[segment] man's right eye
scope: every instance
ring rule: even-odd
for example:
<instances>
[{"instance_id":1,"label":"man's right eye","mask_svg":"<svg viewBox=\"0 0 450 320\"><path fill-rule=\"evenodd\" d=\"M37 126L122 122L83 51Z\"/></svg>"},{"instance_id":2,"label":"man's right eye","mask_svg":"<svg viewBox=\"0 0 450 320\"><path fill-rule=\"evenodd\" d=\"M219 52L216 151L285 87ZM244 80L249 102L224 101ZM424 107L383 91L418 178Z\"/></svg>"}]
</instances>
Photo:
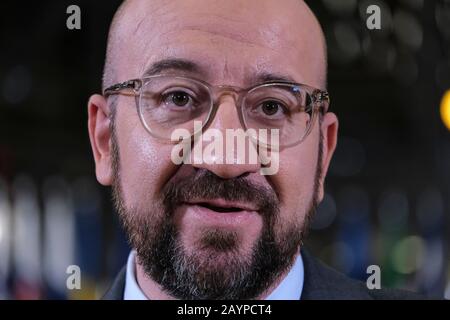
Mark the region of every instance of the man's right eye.
<instances>
[{"instance_id":1,"label":"man's right eye","mask_svg":"<svg viewBox=\"0 0 450 320\"><path fill-rule=\"evenodd\" d=\"M183 109L185 109L193 106L195 102L194 98L189 94L183 91L175 91L167 93L166 93L162 95L161 100L164 104L166 106L170 108Z\"/></svg>"}]
</instances>

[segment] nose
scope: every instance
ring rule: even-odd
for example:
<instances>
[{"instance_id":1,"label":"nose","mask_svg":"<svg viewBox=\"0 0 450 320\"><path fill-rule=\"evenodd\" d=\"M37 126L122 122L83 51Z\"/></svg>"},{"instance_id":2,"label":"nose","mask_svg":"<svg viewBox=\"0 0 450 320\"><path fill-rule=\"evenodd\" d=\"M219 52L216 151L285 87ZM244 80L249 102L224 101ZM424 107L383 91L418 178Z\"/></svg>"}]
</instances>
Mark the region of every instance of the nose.
<instances>
[{"instance_id":1,"label":"nose","mask_svg":"<svg viewBox=\"0 0 450 320\"><path fill-rule=\"evenodd\" d=\"M224 179L230 179L248 175L252 173L259 172L261 165L258 155L256 146L247 136L244 129L241 124L235 98L231 95L221 96L218 102L219 104L213 120L200 138L202 141L195 142L194 150L201 144L201 153L202 159L198 159L199 152L194 152L194 157L193 166L197 168L205 169Z\"/></svg>"}]
</instances>

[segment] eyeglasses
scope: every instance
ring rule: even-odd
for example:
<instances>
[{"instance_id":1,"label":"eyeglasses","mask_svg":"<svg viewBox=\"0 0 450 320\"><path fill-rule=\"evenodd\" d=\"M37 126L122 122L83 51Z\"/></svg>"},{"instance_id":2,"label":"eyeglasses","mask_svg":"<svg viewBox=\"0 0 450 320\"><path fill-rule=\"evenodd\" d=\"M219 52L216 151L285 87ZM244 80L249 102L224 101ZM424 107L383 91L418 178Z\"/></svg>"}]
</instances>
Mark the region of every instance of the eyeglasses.
<instances>
[{"instance_id":1,"label":"eyeglasses","mask_svg":"<svg viewBox=\"0 0 450 320\"><path fill-rule=\"evenodd\" d=\"M174 130L179 129L186 129L193 136L205 130L212 123L219 106L218 99L225 94L234 96L241 125L246 132L260 132L261 128L271 132L275 128L279 137L279 146L284 147L292 146L301 142L308 136L319 113L326 114L329 104L329 96L327 92L302 84L286 82L273 82L257 85L247 89L231 86L213 86L200 80L186 77L163 75L158 75L139 79L131 80L111 86L104 91L105 98L117 94L124 94L134 96L138 113L143 125L148 132L156 138L169 141ZM264 143L271 140L265 136ZM195 125L200 120L201 126ZM255 137L261 143L261 138Z\"/></svg>"}]
</instances>

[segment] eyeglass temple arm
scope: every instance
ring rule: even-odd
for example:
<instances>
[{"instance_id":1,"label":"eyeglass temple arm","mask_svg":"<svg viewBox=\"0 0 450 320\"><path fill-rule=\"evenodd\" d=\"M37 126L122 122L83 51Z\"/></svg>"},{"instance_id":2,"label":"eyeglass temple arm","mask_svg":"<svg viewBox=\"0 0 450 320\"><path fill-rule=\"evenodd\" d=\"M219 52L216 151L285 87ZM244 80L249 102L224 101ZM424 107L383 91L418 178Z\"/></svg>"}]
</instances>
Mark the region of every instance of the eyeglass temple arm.
<instances>
[{"instance_id":1,"label":"eyeglass temple arm","mask_svg":"<svg viewBox=\"0 0 450 320\"><path fill-rule=\"evenodd\" d=\"M136 95L141 87L142 85L142 81L138 79L133 79L135 80L130 80L122 83L116 84L105 89L103 93L104 96L107 97L111 95L119 94L120 93L124 90L128 90L130 89L134 92L123 92L123 94L128 95Z\"/></svg>"},{"instance_id":2,"label":"eyeglass temple arm","mask_svg":"<svg viewBox=\"0 0 450 320\"><path fill-rule=\"evenodd\" d=\"M328 111L328 107L330 102L329 93L326 91L317 90L313 95L313 100L314 103L318 103L319 110L324 114Z\"/></svg>"}]
</instances>

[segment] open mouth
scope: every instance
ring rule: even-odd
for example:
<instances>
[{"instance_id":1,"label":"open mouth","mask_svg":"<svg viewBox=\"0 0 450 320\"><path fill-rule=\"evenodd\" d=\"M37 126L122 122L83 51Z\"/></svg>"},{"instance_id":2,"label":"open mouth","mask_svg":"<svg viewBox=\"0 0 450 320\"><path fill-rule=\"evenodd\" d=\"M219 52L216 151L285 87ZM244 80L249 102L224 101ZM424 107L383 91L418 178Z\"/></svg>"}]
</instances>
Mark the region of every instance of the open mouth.
<instances>
[{"instance_id":1,"label":"open mouth","mask_svg":"<svg viewBox=\"0 0 450 320\"><path fill-rule=\"evenodd\" d=\"M198 225L219 227L232 228L254 223L259 223L259 210L257 206L250 202L234 201L230 201L218 198L219 199L192 199L189 201L182 203L184 208L179 211L188 219L192 219Z\"/></svg>"},{"instance_id":2,"label":"open mouth","mask_svg":"<svg viewBox=\"0 0 450 320\"><path fill-rule=\"evenodd\" d=\"M240 212L244 210L244 209L237 207L225 207L217 206L207 203L197 203L196 205L206 208L210 210L215 211L221 213L225 213Z\"/></svg>"},{"instance_id":3,"label":"open mouth","mask_svg":"<svg viewBox=\"0 0 450 320\"><path fill-rule=\"evenodd\" d=\"M219 213L235 213L250 212L257 211L256 207L252 205L247 203L235 202L226 201L222 199L206 200L202 200L200 199L196 201L190 201L185 204L192 206L196 206L210 210Z\"/></svg>"}]
</instances>

